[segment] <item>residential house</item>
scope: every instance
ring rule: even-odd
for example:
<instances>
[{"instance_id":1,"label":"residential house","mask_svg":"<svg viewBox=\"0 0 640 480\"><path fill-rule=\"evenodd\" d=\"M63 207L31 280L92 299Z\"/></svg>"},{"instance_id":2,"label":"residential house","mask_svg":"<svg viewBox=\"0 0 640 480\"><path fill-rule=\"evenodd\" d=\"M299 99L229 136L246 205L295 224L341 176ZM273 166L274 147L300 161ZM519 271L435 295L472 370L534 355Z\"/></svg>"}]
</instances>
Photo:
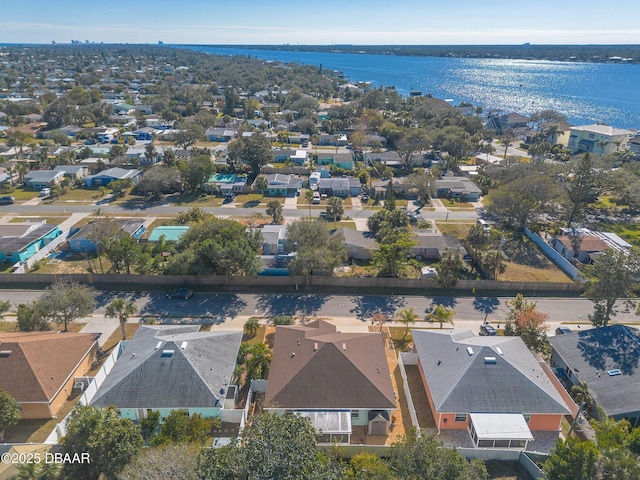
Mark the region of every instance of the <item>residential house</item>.
<instances>
[{"instance_id":1,"label":"residential house","mask_svg":"<svg viewBox=\"0 0 640 480\"><path fill-rule=\"evenodd\" d=\"M24 186L30 188L37 190L52 187L62 182L64 176L63 172L56 170L33 170L24 175Z\"/></svg>"},{"instance_id":2,"label":"residential house","mask_svg":"<svg viewBox=\"0 0 640 480\"><path fill-rule=\"evenodd\" d=\"M262 255L277 255L287 253L286 248L286 225L264 225L261 229L261 233L263 238L262 249Z\"/></svg>"},{"instance_id":3,"label":"residential house","mask_svg":"<svg viewBox=\"0 0 640 480\"><path fill-rule=\"evenodd\" d=\"M232 140L237 134L238 130L234 129L220 128L209 128L206 132L209 141L216 142L228 142Z\"/></svg>"},{"instance_id":4,"label":"residential house","mask_svg":"<svg viewBox=\"0 0 640 480\"><path fill-rule=\"evenodd\" d=\"M538 125L537 132L545 132L550 135L545 140L554 145L560 145L566 147L568 146L572 125L565 122L545 122Z\"/></svg>"},{"instance_id":5,"label":"residential house","mask_svg":"<svg viewBox=\"0 0 640 480\"><path fill-rule=\"evenodd\" d=\"M373 165L373 163L381 163L386 166L394 168L399 168L402 164L402 160L400 156L397 151L388 151L384 152L378 152L366 153L364 154L366 161L367 165Z\"/></svg>"},{"instance_id":6,"label":"residential house","mask_svg":"<svg viewBox=\"0 0 640 480\"><path fill-rule=\"evenodd\" d=\"M574 259L584 264L593 263L599 254L609 248L620 251L627 251L633 246L614 233L610 232L598 232L583 228L575 230L567 229L562 229L562 235L555 236L550 240L550 245L563 256L570 261Z\"/></svg>"},{"instance_id":7,"label":"residential house","mask_svg":"<svg viewBox=\"0 0 640 480\"><path fill-rule=\"evenodd\" d=\"M345 197L356 196L361 193L362 186L360 180L357 178L343 176L339 178L320 178L317 184L319 193L331 196Z\"/></svg>"},{"instance_id":8,"label":"residential house","mask_svg":"<svg viewBox=\"0 0 640 480\"><path fill-rule=\"evenodd\" d=\"M470 331L438 331L412 330L418 369L432 414L439 432L449 430L466 430L472 447L526 449L528 442L535 441L538 432L553 432L554 438L560 432L563 417L571 412L563 396L547 374L545 369L535 358L520 337L488 336L476 336Z\"/></svg>"},{"instance_id":9,"label":"residential house","mask_svg":"<svg viewBox=\"0 0 640 480\"><path fill-rule=\"evenodd\" d=\"M516 112L512 112L512 113L501 115L498 119L501 131L507 128L515 129L521 129L526 128L531 119Z\"/></svg>"},{"instance_id":10,"label":"residential house","mask_svg":"<svg viewBox=\"0 0 640 480\"><path fill-rule=\"evenodd\" d=\"M86 375L91 369L99 348L96 335L90 334L47 332L0 332L0 389L7 391L20 405L22 419L45 419L55 417L63 405L72 394L76 377Z\"/></svg>"},{"instance_id":11,"label":"residential house","mask_svg":"<svg viewBox=\"0 0 640 480\"><path fill-rule=\"evenodd\" d=\"M214 174L203 184L203 188L207 191L212 193L219 192L223 195L231 193L236 195L244 193L248 190L247 183L247 177L242 175L230 174Z\"/></svg>"},{"instance_id":12,"label":"residential house","mask_svg":"<svg viewBox=\"0 0 640 480\"><path fill-rule=\"evenodd\" d=\"M300 144L308 143L310 139L310 135L308 134L304 134L300 132L290 132L288 135L287 139L289 143Z\"/></svg>"},{"instance_id":13,"label":"residential house","mask_svg":"<svg viewBox=\"0 0 640 480\"><path fill-rule=\"evenodd\" d=\"M264 402L266 411L280 414L293 413L309 418L320 435L320 443L348 443L355 428L363 430L369 435L383 436L388 435L396 402L381 333L340 333L334 324L322 320L318 320L303 326L276 326L275 341Z\"/></svg>"},{"instance_id":14,"label":"residential house","mask_svg":"<svg viewBox=\"0 0 640 480\"><path fill-rule=\"evenodd\" d=\"M89 174L89 168L85 165L58 165L52 170L62 172L63 176L68 177L75 181L76 180L80 180Z\"/></svg>"},{"instance_id":15,"label":"residential house","mask_svg":"<svg viewBox=\"0 0 640 480\"><path fill-rule=\"evenodd\" d=\"M567 380L570 385L581 385L586 382L590 395L598 406L602 408L608 417L617 420L627 419L633 428L640 426L640 380L639 376L640 360L640 331L634 327L618 324L548 337L552 348L551 363L559 377Z\"/></svg>"},{"instance_id":16,"label":"residential house","mask_svg":"<svg viewBox=\"0 0 640 480\"><path fill-rule=\"evenodd\" d=\"M282 196L295 195L298 189L302 189L302 181L300 177L291 175L279 174L268 174L263 176L265 176L268 182L268 196Z\"/></svg>"},{"instance_id":17,"label":"residential house","mask_svg":"<svg viewBox=\"0 0 640 480\"><path fill-rule=\"evenodd\" d=\"M158 242L163 235L166 242L177 242L188 230L190 226L178 225L165 225L154 228L151 232L148 238L148 242Z\"/></svg>"},{"instance_id":18,"label":"residential house","mask_svg":"<svg viewBox=\"0 0 640 480\"><path fill-rule=\"evenodd\" d=\"M449 250L463 257L467 256L468 253L463 245L455 235L443 235L439 233L425 232L418 232L415 237L416 245L412 246L409 252L412 256L425 260L431 260L438 261L441 257L445 250Z\"/></svg>"},{"instance_id":19,"label":"residential house","mask_svg":"<svg viewBox=\"0 0 640 480\"><path fill-rule=\"evenodd\" d=\"M322 165L333 165L340 168L347 170L352 170L354 167L353 155L349 152L343 153L337 153L323 152L321 151L317 153L318 157L317 164L321 166Z\"/></svg>"},{"instance_id":20,"label":"residential house","mask_svg":"<svg viewBox=\"0 0 640 480\"><path fill-rule=\"evenodd\" d=\"M134 169L125 169L117 167L113 167L102 171L96 174L85 177L85 185L90 188L92 187L107 186L113 181L120 180L131 179L134 185L138 182L143 172L142 170Z\"/></svg>"},{"instance_id":21,"label":"residential house","mask_svg":"<svg viewBox=\"0 0 640 480\"><path fill-rule=\"evenodd\" d=\"M139 141L149 141L153 140L155 136L160 134L162 131L149 126L143 127L138 129L131 132L135 139Z\"/></svg>"},{"instance_id":22,"label":"residential house","mask_svg":"<svg viewBox=\"0 0 640 480\"><path fill-rule=\"evenodd\" d=\"M570 128L570 134L568 143L568 147L573 154L585 152L592 152L596 154L606 155L610 155L617 151L625 149L630 138L634 135L633 131L613 127L605 125L586 125L584 126L575 126Z\"/></svg>"},{"instance_id":23,"label":"residential house","mask_svg":"<svg viewBox=\"0 0 640 480\"><path fill-rule=\"evenodd\" d=\"M637 155L640 154L640 134L637 134L629 140L627 144L627 148L632 152L633 152Z\"/></svg>"},{"instance_id":24,"label":"residential house","mask_svg":"<svg viewBox=\"0 0 640 480\"><path fill-rule=\"evenodd\" d=\"M126 103L119 103L113 105L113 110L114 114L119 115L130 115L135 113L136 109L135 105L131 105Z\"/></svg>"},{"instance_id":25,"label":"residential house","mask_svg":"<svg viewBox=\"0 0 640 480\"><path fill-rule=\"evenodd\" d=\"M152 411L159 411L162 418L166 418L172 410L179 410L190 415L197 413L206 418L219 418L223 409L235 409L237 388L232 383L237 356L243 332L227 332L219 331L201 332L199 325L166 326L141 326L131 340L121 342L116 362L90 402L90 406L106 408L112 406L116 407L121 416L136 421L142 420Z\"/></svg>"},{"instance_id":26,"label":"residential house","mask_svg":"<svg viewBox=\"0 0 640 480\"><path fill-rule=\"evenodd\" d=\"M348 140L346 134L320 134L318 138L318 146L345 146L348 144Z\"/></svg>"},{"instance_id":27,"label":"residential house","mask_svg":"<svg viewBox=\"0 0 640 480\"><path fill-rule=\"evenodd\" d=\"M279 149L273 150L273 163L281 163L290 161L294 164L300 166L306 164L308 161L308 152L305 150Z\"/></svg>"},{"instance_id":28,"label":"residential house","mask_svg":"<svg viewBox=\"0 0 640 480\"><path fill-rule=\"evenodd\" d=\"M78 253L96 252L98 250L96 232L96 222L90 222L82 227L68 239L68 243L71 251ZM127 234L135 239L139 239L146 230L143 220L137 219L117 219L113 221Z\"/></svg>"},{"instance_id":29,"label":"residential house","mask_svg":"<svg viewBox=\"0 0 640 480\"><path fill-rule=\"evenodd\" d=\"M376 147L378 148L385 147L387 143L387 139L383 136L376 134L369 134L365 136L365 145L369 147Z\"/></svg>"},{"instance_id":30,"label":"residential house","mask_svg":"<svg viewBox=\"0 0 640 480\"><path fill-rule=\"evenodd\" d=\"M351 260L371 260L372 254L378 246L374 235L370 232L364 232L353 229L345 228L339 228L334 231L333 235L342 235L344 239L344 243L348 259Z\"/></svg>"},{"instance_id":31,"label":"residential house","mask_svg":"<svg viewBox=\"0 0 640 480\"><path fill-rule=\"evenodd\" d=\"M24 262L53 240L63 233L57 225L48 224L44 220L40 222L30 222L0 223L0 261L7 263L11 263Z\"/></svg>"},{"instance_id":32,"label":"residential house","mask_svg":"<svg viewBox=\"0 0 640 480\"><path fill-rule=\"evenodd\" d=\"M471 180L466 177L456 177L452 175L447 175L445 178L437 180L434 183L437 197L441 198L458 199L467 202L474 202L479 200L482 193L481 189L474 184Z\"/></svg>"}]
</instances>

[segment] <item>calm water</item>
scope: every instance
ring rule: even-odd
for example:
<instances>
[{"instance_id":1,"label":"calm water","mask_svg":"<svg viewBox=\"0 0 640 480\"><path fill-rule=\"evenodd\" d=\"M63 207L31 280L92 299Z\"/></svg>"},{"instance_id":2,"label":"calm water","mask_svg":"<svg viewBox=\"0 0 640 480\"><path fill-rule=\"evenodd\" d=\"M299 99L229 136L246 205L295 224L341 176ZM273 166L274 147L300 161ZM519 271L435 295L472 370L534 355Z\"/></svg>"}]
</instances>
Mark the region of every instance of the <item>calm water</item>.
<instances>
[{"instance_id":1,"label":"calm water","mask_svg":"<svg viewBox=\"0 0 640 480\"><path fill-rule=\"evenodd\" d=\"M640 128L640 65L576 63L519 60L410 57L380 55L269 51L210 46L189 46L188 48L214 54L233 55L249 55L261 59L317 65L322 64L324 69L340 70L353 81L367 81L377 86L395 86L398 92L404 95L415 89L439 98L452 99L456 105L463 101L488 108L500 108L527 114L545 109L554 109L567 115L569 122L577 125L601 122L621 128Z\"/></svg>"}]
</instances>

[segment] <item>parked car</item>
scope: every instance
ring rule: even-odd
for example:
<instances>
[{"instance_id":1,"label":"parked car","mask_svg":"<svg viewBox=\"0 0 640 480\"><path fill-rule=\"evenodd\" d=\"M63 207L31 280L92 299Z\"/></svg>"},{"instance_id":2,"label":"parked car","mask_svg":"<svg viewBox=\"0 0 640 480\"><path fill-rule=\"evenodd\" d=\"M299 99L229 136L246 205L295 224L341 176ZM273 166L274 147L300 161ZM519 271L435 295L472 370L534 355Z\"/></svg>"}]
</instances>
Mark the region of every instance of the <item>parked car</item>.
<instances>
[{"instance_id":1,"label":"parked car","mask_svg":"<svg viewBox=\"0 0 640 480\"><path fill-rule=\"evenodd\" d=\"M313 193L312 204L320 204L321 200L321 198L319 192L315 192Z\"/></svg>"},{"instance_id":2,"label":"parked car","mask_svg":"<svg viewBox=\"0 0 640 480\"><path fill-rule=\"evenodd\" d=\"M172 299L188 299L192 297L193 295L193 290L188 289L184 288L177 288L175 289L170 291L165 294L166 297Z\"/></svg>"},{"instance_id":3,"label":"parked car","mask_svg":"<svg viewBox=\"0 0 640 480\"><path fill-rule=\"evenodd\" d=\"M15 202L15 197L11 196L4 196L0 197L0 205L7 205L14 204Z\"/></svg>"},{"instance_id":4,"label":"parked car","mask_svg":"<svg viewBox=\"0 0 640 480\"><path fill-rule=\"evenodd\" d=\"M228 192L225 196L223 203L229 203L233 202L234 197L233 194L234 193Z\"/></svg>"},{"instance_id":5,"label":"parked car","mask_svg":"<svg viewBox=\"0 0 640 480\"><path fill-rule=\"evenodd\" d=\"M370 201L369 200L369 195L367 193L363 193L361 196L361 201L366 202Z\"/></svg>"},{"instance_id":6,"label":"parked car","mask_svg":"<svg viewBox=\"0 0 640 480\"><path fill-rule=\"evenodd\" d=\"M555 333L557 335L572 333L571 329L569 327L563 326L559 326L561 327L556 328Z\"/></svg>"},{"instance_id":7,"label":"parked car","mask_svg":"<svg viewBox=\"0 0 640 480\"><path fill-rule=\"evenodd\" d=\"M496 336L498 335L496 330L492 325L488 324L482 324L480 328L480 335L483 336Z\"/></svg>"},{"instance_id":8,"label":"parked car","mask_svg":"<svg viewBox=\"0 0 640 480\"><path fill-rule=\"evenodd\" d=\"M39 197L47 197L51 195L51 189L49 188L42 188L39 193Z\"/></svg>"}]
</instances>

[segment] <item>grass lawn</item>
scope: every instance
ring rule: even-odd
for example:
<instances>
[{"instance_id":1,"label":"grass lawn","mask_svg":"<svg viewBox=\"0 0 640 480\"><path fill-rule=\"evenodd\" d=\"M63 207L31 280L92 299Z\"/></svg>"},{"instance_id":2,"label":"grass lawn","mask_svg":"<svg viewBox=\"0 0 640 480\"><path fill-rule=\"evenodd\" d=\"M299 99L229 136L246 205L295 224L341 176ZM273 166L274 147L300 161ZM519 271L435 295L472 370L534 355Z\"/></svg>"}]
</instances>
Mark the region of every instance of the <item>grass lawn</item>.
<instances>
[{"instance_id":1,"label":"grass lawn","mask_svg":"<svg viewBox=\"0 0 640 480\"><path fill-rule=\"evenodd\" d=\"M474 209L474 207L471 203L465 202L460 202L454 201L444 198L440 198L441 201L444 206L448 208Z\"/></svg>"},{"instance_id":2,"label":"grass lawn","mask_svg":"<svg viewBox=\"0 0 640 480\"><path fill-rule=\"evenodd\" d=\"M110 354L112 349L122 340L122 335L120 325L109 338L102 347L102 350L108 354ZM127 339L131 339L136 332L140 325L139 323L127 323L125 326L125 333ZM107 356L102 358L107 358Z\"/></svg>"},{"instance_id":3,"label":"grass lawn","mask_svg":"<svg viewBox=\"0 0 640 480\"><path fill-rule=\"evenodd\" d=\"M82 187L76 187L78 188L71 189L62 195L55 202L74 201L78 201L95 202L103 197L99 189L90 189ZM106 195L110 194L111 190L107 190Z\"/></svg>"},{"instance_id":4,"label":"grass lawn","mask_svg":"<svg viewBox=\"0 0 640 480\"><path fill-rule=\"evenodd\" d=\"M270 201L274 200L278 201L282 205L284 205L285 197L276 197L264 196L264 197L260 194L243 194L235 197L234 201L234 205L244 208L251 208L261 206L266 206Z\"/></svg>"},{"instance_id":5,"label":"grass lawn","mask_svg":"<svg viewBox=\"0 0 640 480\"><path fill-rule=\"evenodd\" d=\"M330 231L335 230L339 228L343 228L357 230L356 226L355 221L346 220L344 221L339 221L334 223L332 219L330 219L326 221L327 227Z\"/></svg>"},{"instance_id":6,"label":"grass lawn","mask_svg":"<svg viewBox=\"0 0 640 480\"><path fill-rule=\"evenodd\" d=\"M5 194L15 197L16 201L25 201L30 200L38 196L39 192L38 190L26 189L23 187L17 187L13 192Z\"/></svg>"},{"instance_id":7,"label":"grass lawn","mask_svg":"<svg viewBox=\"0 0 640 480\"><path fill-rule=\"evenodd\" d=\"M606 232L611 232L615 233L628 242L635 246L640 246L640 224L636 223L608 222L600 222L590 225L594 230L598 230Z\"/></svg>"},{"instance_id":8,"label":"grass lawn","mask_svg":"<svg viewBox=\"0 0 640 480\"><path fill-rule=\"evenodd\" d=\"M267 329L267 325L260 325L255 335L251 337L243 333L242 341L250 344L251 345L258 343L264 343Z\"/></svg>"},{"instance_id":9,"label":"grass lawn","mask_svg":"<svg viewBox=\"0 0 640 480\"><path fill-rule=\"evenodd\" d=\"M468 235L470 229L475 223L447 222L442 222L436 221L436 226L442 234L452 234L459 238L466 238Z\"/></svg>"},{"instance_id":10,"label":"grass lawn","mask_svg":"<svg viewBox=\"0 0 640 480\"><path fill-rule=\"evenodd\" d=\"M10 220L10 223L17 223L29 221L33 222L37 222L45 220L47 224L56 225L61 223L66 220L69 216L46 215L42 216L43 215L35 217L29 216L23 216L15 217Z\"/></svg>"},{"instance_id":11,"label":"grass lawn","mask_svg":"<svg viewBox=\"0 0 640 480\"><path fill-rule=\"evenodd\" d=\"M0 332L17 332L17 322L0 321ZM68 332L72 333L76 333L80 331L87 323L80 323L72 322L68 324ZM62 331L64 326L53 323L51 325L51 331Z\"/></svg>"},{"instance_id":12,"label":"grass lawn","mask_svg":"<svg viewBox=\"0 0 640 480\"><path fill-rule=\"evenodd\" d=\"M396 350L400 352L405 352L409 351L409 345L413 343L413 339L411 334L411 330L412 326L409 326L409 331L405 337L406 327L389 327L388 329L390 333L392 341Z\"/></svg>"},{"instance_id":13,"label":"grass lawn","mask_svg":"<svg viewBox=\"0 0 640 480\"><path fill-rule=\"evenodd\" d=\"M601 209L619 209L624 208L612 202L612 197L603 195L598 198L597 202L590 204L591 207Z\"/></svg>"},{"instance_id":14,"label":"grass lawn","mask_svg":"<svg viewBox=\"0 0 640 480\"><path fill-rule=\"evenodd\" d=\"M301 208L309 208L309 204L311 200L306 198L303 192L297 199L297 206ZM311 209L326 209L330 197L321 199L320 204L311 204ZM351 198L343 198L343 205L346 210L352 206L352 202Z\"/></svg>"},{"instance_id":15,"label":"grass lawn","mask_svg":"<svg viewBox=\"0 0 640 480\"><path fill-rule=\"evenodd\" d=\"M505 273L499 275L499 281L550 282L570 283L573 281L566 275L531 241L523 237L508 240L503 246L502 250L507 257Z\"/></svg>"}]
</instances>

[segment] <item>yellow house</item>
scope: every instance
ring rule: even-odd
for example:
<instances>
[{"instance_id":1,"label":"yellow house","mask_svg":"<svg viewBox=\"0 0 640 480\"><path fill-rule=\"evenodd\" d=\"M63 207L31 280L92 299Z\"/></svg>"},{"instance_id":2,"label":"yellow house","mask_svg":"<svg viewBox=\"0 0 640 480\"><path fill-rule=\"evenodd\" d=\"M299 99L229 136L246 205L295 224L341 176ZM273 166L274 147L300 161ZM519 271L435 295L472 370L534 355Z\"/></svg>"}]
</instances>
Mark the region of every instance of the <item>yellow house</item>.
<instances>
[{"instance_id":1,"label":"yellow house","mask_svg":"<svg viewBox=\"0 0 640 480\"><path fill-rule=\"evenodd\" d=\"M20 405L23 419L42 419L54 417L71 394L76 376L84 376L91 368L98 350L97 337L93 334L85 334L50 332L13 332L0 334L0 388L8 392Z\"/></svg>"}]
</instances>

